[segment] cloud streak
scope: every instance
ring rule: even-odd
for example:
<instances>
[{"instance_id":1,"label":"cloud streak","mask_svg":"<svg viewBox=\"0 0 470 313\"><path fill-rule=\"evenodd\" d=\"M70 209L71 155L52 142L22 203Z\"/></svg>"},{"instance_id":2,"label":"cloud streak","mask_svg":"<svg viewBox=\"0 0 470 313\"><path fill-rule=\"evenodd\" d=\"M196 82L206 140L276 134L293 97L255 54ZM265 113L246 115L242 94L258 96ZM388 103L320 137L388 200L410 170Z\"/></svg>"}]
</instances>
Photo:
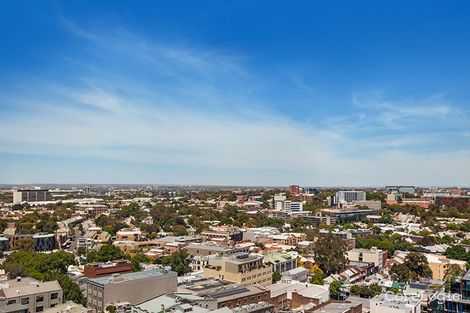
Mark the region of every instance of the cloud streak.
<instances>
[{"instance_id":1,"label":"cloud streak","mask_svg":"<svg viewBox=\"0 0 470 313\"><path fill-rule=\"evenodd\" d=\"M6 154L120 162L129 166L144 165L166 182L179 183L256 184L274 185L295 182L312 185L378 185L388 183L433 184L470 184L469 176L470 145L463 145L458 149L423 153L409 149L410 145L438 144L443 139L433 135L425 139L407 124L412 121L431 133L435 129L428 124L440 121L445 124L460 114L459 119L465 118L458 108L445 102L443 97L422 100L416 104L391 102L375 95L354 93L352 99L355 109L349 116L338 116L315 125L288 118L281 112L269 108L270 98L258 93L257 86L262 84L242 61L245 57L185 44L160 43L124 30L91 32L66 22L66 30L83 41L83 50L69 52L66 76L70 78L62 82L48 78L23 82L31 87L27 94L18 88L14 94L3 91L11 106L17 109L16 114L0 115L0 154ZM102 182L106 178L89 174L89 182ZM25 182L34 178L23 172L18 181ZM4 184L15 174L5 169ZM206 178L199 176L201 169L211 172ZM127 182L128 174L123 174L120 182ZM400 135L386 133L400 131ZM162 178L158 173L167 173Z\"/></svg>"}]
</instances>

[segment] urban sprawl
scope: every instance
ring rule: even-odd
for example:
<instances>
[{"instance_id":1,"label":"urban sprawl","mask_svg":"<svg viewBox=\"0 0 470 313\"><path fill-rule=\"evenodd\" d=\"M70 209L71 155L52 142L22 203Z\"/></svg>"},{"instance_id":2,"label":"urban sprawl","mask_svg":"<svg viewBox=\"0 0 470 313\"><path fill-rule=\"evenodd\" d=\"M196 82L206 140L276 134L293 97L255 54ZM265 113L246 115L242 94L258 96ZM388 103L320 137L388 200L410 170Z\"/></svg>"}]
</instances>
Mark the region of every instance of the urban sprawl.
<instances>
[{"instance_id":1,"label":"urban sprawl","mask_svg":"<svg viewBox=\"0 0 470 313\"><path fill-rule=\"evenodd\" d=\"M316 188L293 185L286 187L263 187L78 185L4 186L0 190L0 264L0 313L52 313L119 312L148 313L167 312L262 313L266 312L371 313L470 312L470 189L454 187L444 188L424 188L412 186L387 186L379 188Z\"/></svg>"}]
</instances>

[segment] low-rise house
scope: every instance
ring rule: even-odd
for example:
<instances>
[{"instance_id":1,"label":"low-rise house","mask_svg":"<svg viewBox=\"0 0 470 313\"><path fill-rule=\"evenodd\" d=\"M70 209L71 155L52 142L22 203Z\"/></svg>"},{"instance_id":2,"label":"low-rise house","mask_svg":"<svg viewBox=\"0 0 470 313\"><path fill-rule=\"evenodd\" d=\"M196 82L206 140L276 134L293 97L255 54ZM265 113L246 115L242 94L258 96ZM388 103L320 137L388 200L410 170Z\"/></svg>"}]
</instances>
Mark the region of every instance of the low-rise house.
<instances>
[{"instance_id":1,"label":"low-rise house","mask_svg":"<svg viewBox=\"0 0 470 313\"><path fill-rule=\"evenodd\" d=\"M142 235L142 231L138 228L124 228L116 232L116 240L119 241L138 241L141 239Z\"/></svg>"},{"instance_id":2,"label":"low-rise house","mask_svg":"<svg viewBox=\"0 0 470 313\"><path fill-rule=\"evenodd\" d=\"M78 239L78 246L82 246L86 248L87 249L92 249L95 245L104 244L109 244L111 241L111 234L105 231L98 227L93 227L95 228L90 228L85 234L83 237Z\"/></svg>"},{"instance_id":3,"label":"low-rise house","mask_svg":"<svg viewBox=\"0 0 470 313\"><path fill-rule=\"evenodd\" d=\"M303 267L297 267L293 269L288 271L284 271L282 280L285 281L291 281L306 282L308 279L310 272L309 270Z\"/></svg>"},{"instance_id":4,"label":"low-rise house","mask_svg":"<svg viewBox=\"0 0 470 313\"><path fill-rule=\"evenodd\" d=\"M284 282L279 282L266 287L270 292L270 298L269 303L273 304L275 308L280 311L297 309L307 304L319 305L328 301L330 295L328 286L294 282L290 283Z\"/></svg>"},{"instance_id":5,"label":"low-rise house","mask_svg":"<svg viewBox=\"0 0 470 313\"><path fill-rule=\"evenodd\" d=\"M329 276L334 280L350 283L356 283L362 281L367 277L375 273L376 272L375 268L372 263L361 263L363 264L358 264L351 266L344 271L338 274L333 274Z\"/></svg>"},{"instance_id":6,"label":"low-rise house","mask_svg":"<svg viewBox=\"0 0 470 313\"><path fill-rule=\"evenodd\" d=\"M164 247L165 254L170 255L183 249L186 245L186 243L180 242L170 242L165 244L165 249Z\"/></svg>"}]
</instances>

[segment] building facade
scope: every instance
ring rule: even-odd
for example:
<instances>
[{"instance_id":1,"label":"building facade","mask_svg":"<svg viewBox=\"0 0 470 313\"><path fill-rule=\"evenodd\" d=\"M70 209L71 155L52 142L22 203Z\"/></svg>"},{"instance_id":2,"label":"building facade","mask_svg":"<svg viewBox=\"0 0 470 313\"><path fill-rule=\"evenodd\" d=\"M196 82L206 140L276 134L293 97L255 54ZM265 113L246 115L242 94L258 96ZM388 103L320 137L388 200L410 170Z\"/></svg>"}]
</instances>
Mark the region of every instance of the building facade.
<instances>
[{"instance_id":1,"label":"building facade","mask_svg":"<svg viewBox=\"0 0 470 313\"><path fill-rule=\"evenodd\" d=\"M347 253L349 261L358 262L373 263L377 267L378 271L381 271L385 265L386 259L387 261L387 256L386 251L381 250L376 248L375 246L370 249L353 249L348 251Z\"/></svg>"},{"instance_id":2,"label":"building facade","mask_svg":"<svg viewBox=\"0 0 470 313\"><path fill-rule=\"evenodd\" d=\"M108 276L119 273L120 274L131 273L133 270L133 266L129 260L116 260L112 262L100 263L90 263L85 265L84 270L84 275L89 278Z\"/></svg>"},{"instance_id":3,"label":"building facade","mask_svg":"<svg viewBox=\"0 0 470 313\"><path fill-rule=\"evenodd\" d=\"M37 202L52 201L52 196L48 189L21 189L20 190L14 191L13 194L13 203L16 204L28 202Z\"/></svg>"},{"instance_id":4,"label":"building facade","mask_svg":"<svg viewBox=\"0 0 470 313\"><path fill-rule=\"evenodd\" d=\"M294 213L298 213L303 211L303 202L293 201L286 200L285 203L285 211L288 212Z\"/></svg>"},{"instance_id":5,"label":"building facade","mask_svg":"<svg viewBox=\"0 0 470 313\"><path fill-rule=\"evenodd\" d=\"M175 292L177 288L177 273L163 269L155 268L140 272L136 272L125 274L114 274L110 276L87 279L87 306L97 312L104 312L106 306L111 304L115 305L119 303L126 302L133 304L138 304L163 294Z\"/></svg>"},{"instance_id":6,"label":"building facade","mask_svg":"<svg viewBox=\"0 0 470 313\"><path fill-rule=\"evenodd\" d=\"M62 303L63 299L63 292L58 282L57 281L41 282L31 278L20 278L20 277L14 280L9 280L2 283L0 291L0 312L9 313L32 313L43 312L45 309L56 306Z\"/></svg>"},{"instance_id":7,"label":"building facade","mask_svg":"<svg viewBox=\"0 0 470 313\"><path fill-rule=\"evenodd\" d=\"M235 308L239 307L243 305L251 304L255 304L262 301L267 302L269 299L269 290L259 285L250 285L246 286L230 286L219 290L213 293L208 294L208 297L213 298L217 300L217 307L220 308L226 307L231 308Z\"/></svg>"},{"instance_id":8,"label":"building facade","mask_svg":"<svg viewBox=\"0 0 470 313\"><path fill-rule=\"evenodd\" d=\"M208 263L203 270L204 277L212 277L244 285L257 284L265 286L271 284L272 280L272 269L271 265L263 263L264 257L259 255L243 253L239 253L229 256L217 256L209 257Z\"/></svg>"},{"instance_id":9,"label":"building facade","mask_svg":"<svg viewBox=\"0 0 470 313\"><path fill-rule=\"evenodd\" d=\"M274 252L272 253L268 253L265 257L265 259L266 263L271 264L273 273L274 272L276 271L282 273L288 271L289 271L297 267L297 259L294 257L288 254Z\"/></svg>"},{"instance_id":10,"label":"building facade","mask_svg":"<svg viewBox=\"0 0 470 313\"><path fill-rule=\"evenodd\" d=\"M445 286L443 286L435 293L431 295L429 300L430 306L430 312L435 313L451 313L470 312L470 271L466 271L468 272L456 282L447 293L445 290Z\"/></svg>"},{"instance_id":11,"label":"building facade","mask_svg":"<svg viewBox=\"0 0 470 313\"><path fill-rule=\"evenodd\" d=\"M366 199L366 195L365 191L337 191L335 197L335 204L342 203L347 203L361 201L365 201Z\"/></svg>"}]
</instances>

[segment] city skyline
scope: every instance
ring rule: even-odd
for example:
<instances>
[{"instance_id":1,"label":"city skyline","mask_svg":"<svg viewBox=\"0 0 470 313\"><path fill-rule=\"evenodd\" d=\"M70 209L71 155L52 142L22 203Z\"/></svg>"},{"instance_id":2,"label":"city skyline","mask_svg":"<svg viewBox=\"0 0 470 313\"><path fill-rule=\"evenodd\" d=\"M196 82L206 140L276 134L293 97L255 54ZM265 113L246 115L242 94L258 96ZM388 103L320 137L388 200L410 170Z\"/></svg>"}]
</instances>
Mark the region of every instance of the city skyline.
<instances>
[{"instance_id":1,"label":"city skyline","mask_svg":"<svg viewBox=\"0 0 470 313\"><path fill-rule=\"evenodd\" d=\"M140 3L90 2L70 3L47 1L39 3L4 2L0 15L2 44L0 101L0 184L56 183L61 184L160 184L257 185L280 186L294 183L310 186L383 186L393 184L425 186L470 186L470 110L468 85L470 77L469 5L465 3L444 4L440 2L378 4L370 0L358 3L334 2L298 2L296 6L286 6L279 2L269 3L244 1L233 3L211 1L171 3L151 2Z\"/></svg>"}]
</instances>

